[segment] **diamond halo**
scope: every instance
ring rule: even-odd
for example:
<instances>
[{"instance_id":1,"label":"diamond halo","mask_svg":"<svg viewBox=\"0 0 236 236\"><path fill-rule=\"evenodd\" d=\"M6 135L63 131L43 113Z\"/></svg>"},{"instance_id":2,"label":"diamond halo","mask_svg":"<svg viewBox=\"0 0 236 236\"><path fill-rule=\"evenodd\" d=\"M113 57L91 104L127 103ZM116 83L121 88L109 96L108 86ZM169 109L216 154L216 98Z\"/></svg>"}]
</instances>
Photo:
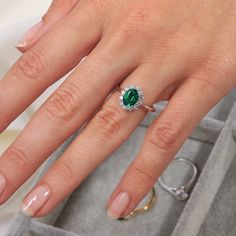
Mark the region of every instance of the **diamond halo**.
<instances>
[{"instance_id":1,"label":"diamond halo","mask_svg":"<svg viewBox=\"0 0 236 236\"><path fill-rule=\"evenodd\" d=\"M136 110L143 104L144 98L144 93L142 89L139 86L135 85L129 85L129 86L125 88L121 91L120 102L121 107L125 110L131 111ZM137 102L136 100L135 104L126 104L124 100L125 95L131 91L134 91L132 92L137 93L138 97Z\"/></svg>"}]
</instances>

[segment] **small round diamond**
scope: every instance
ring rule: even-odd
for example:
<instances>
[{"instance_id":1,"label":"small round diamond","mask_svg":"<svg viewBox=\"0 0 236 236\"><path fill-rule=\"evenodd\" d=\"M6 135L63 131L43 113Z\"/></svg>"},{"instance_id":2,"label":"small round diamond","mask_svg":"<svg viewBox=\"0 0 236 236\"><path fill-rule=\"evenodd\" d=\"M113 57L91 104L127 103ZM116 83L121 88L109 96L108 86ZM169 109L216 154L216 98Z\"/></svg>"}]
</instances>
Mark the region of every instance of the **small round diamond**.
<instances>
[{"instance_id":1,"label":"small round diamond","mask_svg":"<svg viewBox=\"0 0 236 236\"><path fill-rule=\"evenodd\" d=\"M175 195L176 199L180 201L184 201L185 200L189 197L187 192L182 188L180 188L175 191Z\"/></svg>"}]
</instances>

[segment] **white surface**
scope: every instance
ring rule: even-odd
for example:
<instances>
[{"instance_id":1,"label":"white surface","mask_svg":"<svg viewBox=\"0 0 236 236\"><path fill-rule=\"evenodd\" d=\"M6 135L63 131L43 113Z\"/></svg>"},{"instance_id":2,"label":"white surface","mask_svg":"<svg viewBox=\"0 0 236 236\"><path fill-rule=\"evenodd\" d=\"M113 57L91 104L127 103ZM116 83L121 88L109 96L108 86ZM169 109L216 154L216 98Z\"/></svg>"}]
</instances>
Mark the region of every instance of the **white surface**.
<instances>
[{"instance_id":1,"label":"white surface","mask_svg":"<svg viewBox=\"0 0 236 236\"><path fill-rule=\"evenodd\" d=\"M5 74L7 70L15 61L20 55L20 54L14 47L16 43L20 38L23 33L30 27L37 22L40 18L45 12L49 5L51 1L49 0L19 0L21 1L11 0L6 1L4 0L0 0L0 6L1 4L0 13L1 17L0 24L0 79ZM7 203L0 207L0 236L4 236L8 226L15 211L18 210L21 200L30 186L29 184L28 184L14 195ZM14 139L19 132L24 126L29 119L26 111L25 113L18 118L8 129L8 131L0 135L0 153L2 153L6 148ZM47 95L43 95L39 100L32 105L34 111L50 93L48 90Z\"/></svg>"},{"instance_id":2,"label":"white surface","mask_svg":"<svg viewBox=\"0 0 236 236\"><path fill-rule=\"evenodd\" d=\"M49 5L51 1L52 0L39 0L41 1L35 0L22 0L18 1L14 0L0 0L0 4L1 6L0 11L1 17L0 26L0 30L11 27L12 25L25 21L29 19L35 18L35 16L42 16L45 12Z\"/></svg>"}]
</instances>

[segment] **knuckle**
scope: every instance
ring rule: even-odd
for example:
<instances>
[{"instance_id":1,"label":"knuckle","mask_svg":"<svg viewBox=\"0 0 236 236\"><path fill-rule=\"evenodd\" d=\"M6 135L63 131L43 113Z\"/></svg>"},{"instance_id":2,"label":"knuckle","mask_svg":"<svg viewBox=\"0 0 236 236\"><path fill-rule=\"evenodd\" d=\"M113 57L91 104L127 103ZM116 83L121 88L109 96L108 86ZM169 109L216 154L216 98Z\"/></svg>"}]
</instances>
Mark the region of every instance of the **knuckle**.
<instances>
[{"instance_id":1,"label":"knuckle","mask_svg":"<svg viewBox=\"0 0 236 236\"><path fill-rule=\"evenodd\" d=\"M30 162L30 158L29 157L26 153L22 148L14 147L9 148L6 152L6 158L8 161L12 161L14 164L14 165L16 164L22 166L28 166Z\"/></svg>"},{"instance_id":2,"label":"knuckle","mask_svg":"<svg viewBox=\"0 0 236 236\"><path fill-rule=\"evenodd\" d=\"M209 56L207 61L206 62L208 65L209 63L209 68L216 72L216 74L229 76L235 69L235 64L234 55L230 47L223 44L219 44L221 45L216 45L214 46L212 55Z\"/></svg>"},{"instance_id":3,"label":"knuckle","mask_svg":"<svg viewBox=\"0 0 236 236\"><path fill-rule=\"evenodd\" d=\"M226 66L223 62L216 60L210 60L206 63L205 68L205 72L208 74L216 75L225 77L228 73L227 64Z\"/></svg>"},{"instance_id":4,"label":"knuckle","mask_svg":"<svg viewBox=\"0 0 236 236\"><path fill-rule=\"evenodd\" d=\"M167 151L171 151L176 148L178 138L180 134L179 128L178 127L174 121L170 122L160 123L156 125L153 126L150 130L148 135L147 136L147 141L155 147L155 148Z\"/></svg>"},{"instance_id":5,"label":"knuckle","mask_svg":"<svg viewBox=\"0 0 236 236\"><path fill-rule=\"evenodd\" d=\"M109 45L107 44L105 48L104 46L103 52L97 53L96 58L93 58L88 55L88 57L84 60L86 60L90 63L87 63L86 73L88 73L88 76L93 76L94 73L99 74L101 70L101 66L111 66L114 62L114 55L112 49L113 49L113 45Z\"/></svg>"},{"instance_id":6,"label":"knuckle","mask_svg":"<svg viewBox=\"0 0 236 236\"><path fill-rule=\"evenodd\" d=\"M222 85L222 79L225 79L232 78L235 68L235 61L233 60L232 53L228 53L226 48L224 48L218 47L218 48L214 50L213 54L207 57L203 63L202 67L199 68L202 69L193 76L194 78L203 83L202 84L203 89L213 90L217 92L221 97L223 92L224 94L226 89L227 91L229 83L224 83L226 84Z\"/></svg>"},{"instance_id":7,"label":"knuckle","mask_svg":"<svg viewBox=\"0 0 236 236\"><path fill-rule=\"evenodd\" d=\"M101 14L101 11L103 11L107 9L108 6L109 8L110 3L109 1L99 0L90 0L92 1L87 1L88 4L90 4L94 12L95 10L96 12Z\"/></svg>"},{"instance_id":8,"label":"knuckle","mask_svg":"<svg viewBox=\"0 0 236 236\"><path fill-rule=\"evenodd\" d=\"M150 38L153 34L154 30L152 30L154 25L153 26L153 21L150 16L153 14L150 14L146 11L141 10L137 10L130 13L123 19L121 21L118 28L117 27L118 37L121 42L133 41L137 41L137 39Z\"/></svg>"},{"instance_id":9,"label":"knuckle","mask_svg":"<svg viewBox=\"0 0 236 236\"><path fill-rule=\"evenodd\" d=\"M224 93L223 87L221 82L219 86L218 80L216 77L213 79L212 80L212 75L209 74L209 70L207 73L203 72L198 73L200 74L194 75L188 80L193 81L191 89L194 90L200 91L204 94L211 92L213 99L215 96L216 95L222 95L223 91ZM197 82L197 86L196 84L195 82Z\"/></svg>"},{"instance_id":10,"label":"knuckle","mask_svg":"<svg viewBox=\"0 0 236 236\"><path fill-rule=\"evenodd\" d=\"M135 28L134 24L132 24L129 22L125 22L121 23L118 29L113 35L113 47L117 48L119 50L124 47L124 46L132 41L132 39L136 38L137 41L138 37L133 37L136 35L141 35L137 32L140 32L140 29L137 25Z\"/></svg>"},{"instance_id":11,"label":"knuckle","mask_svg":"<svg viewBox=\"0 0 236 236\"><path fill-rule=\"evenodd\" d=\"M45 51L44 51L38 47L39 48L33 48L24 54L15 65L15 73L17 77L18 78L22 78L22 76L18 76L21 75L23 75L24 80L25 78L34 79L40 79L45 72L47 71L48 65L47 57Z\"/></svg>"},{"instance_id":12,"label":"knuckle","mask_svg":"<svg viewBox=\"0 0 236 236\"><path fill-rule=\"evenodd\" d=\"M148 185L150 184L152 185L155 181L155 176L154 176L148 171L144 168L144 164L143 166L142 163L140 164L134 164L131 169L130 167L129 174L131 177L139 182L144 183Z\"/></svg>"},{"instance_id":13,"label":"knuckle","mask_svg":"<svg viewBox=\"0 0 236 236\"><path fill-rule=\"evenodd\" d=\"M63 123L69 121L75 114L79 107L80 100L78 96L79 92L77 86L69 83L56 91L55 91L51 98L50 98L45 106L46 113L45 113L47 117L48 118L54 122L58 121Z\"/></svg>"},{"instance_id":14,"label":"knuckle","mask_svg":"<svg viewBox=\"0 0 236 236\"><path fill-rule=\"evenodd\" d=\"M110 106L105 107L98 112L95 117L95 124L94 126L97 131L105 137L108 138L108 137L112 137L114 138L121 130L121 125L124 119L124 117L118 108L110 105Z\"/></svg>"},{"instance_id":15,"label":"knuckle","mask_svg":"<svg viewBox=\"0 0 236 236\"><path fill-rule=\"evenodd\" d=\"M68 180L72 180L77 177L76 176L76 175L70 165L70 164L67 163L66 160L61 160L59 161L58 161L55 167L56 169L56 173L59 175L63 175L64 178Z\"/></svg>"},{"instance_id":16,"label":"knuckle","mask_svg":"<svg viewBox=\"0 0 236 236\"><path fill-rule=\"evenodd\" d=\"M91 0L92 3L98 8L99 8L106 5L106 1L102 0Z\"/></svg>"}]
</instances>

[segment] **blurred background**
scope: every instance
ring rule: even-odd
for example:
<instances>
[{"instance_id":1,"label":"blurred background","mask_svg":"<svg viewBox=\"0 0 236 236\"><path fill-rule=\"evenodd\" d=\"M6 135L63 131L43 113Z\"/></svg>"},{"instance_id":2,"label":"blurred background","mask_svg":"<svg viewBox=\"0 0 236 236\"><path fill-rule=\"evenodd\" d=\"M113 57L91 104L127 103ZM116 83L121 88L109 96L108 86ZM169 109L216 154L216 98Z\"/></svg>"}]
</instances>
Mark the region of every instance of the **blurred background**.
<instances>
[{"instance_id":1,"label":"blurred background","mask_svg":"<svg viewBox=\"0 0 236 236\"><path fill-rule=\"evenodd\" d=\"M23 0L19 1L11 0L6 1L4 0L0 0L0 14L1 18L0 23L0 80L10 67L21 55L15 48L17 42L28 29L40 20L41 16L45 13L51 2L51 0ZM59 82L49 89L36 101L19 117L9 126L7 130L0 135L0 155L4 152L9 145L17 136L27 123L34 112L50 94L61 82ZM0 236L4 236L7 229L16 211L18 211L20 206L21 201L27 192L31 189L34 176L17 191L7 203L0 207ZM4 107L4 104L0 105Z\"/></svg>"}]
</instances>

